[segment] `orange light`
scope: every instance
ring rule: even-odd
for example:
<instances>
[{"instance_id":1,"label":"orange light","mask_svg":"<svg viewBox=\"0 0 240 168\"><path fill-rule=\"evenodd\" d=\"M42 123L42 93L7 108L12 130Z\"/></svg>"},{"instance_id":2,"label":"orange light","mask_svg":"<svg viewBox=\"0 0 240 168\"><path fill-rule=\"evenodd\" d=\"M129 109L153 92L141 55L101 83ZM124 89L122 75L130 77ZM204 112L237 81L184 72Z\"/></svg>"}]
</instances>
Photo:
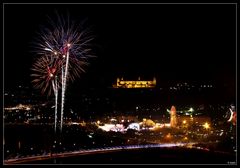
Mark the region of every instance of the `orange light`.
<instances>
[{"instance_id":1,"label":"orange light","mask_svg":"<svg viewBox=\"0 0 240 168\"><path fill-rule=\"evenodd\" d=\"M207 122L202 126L206 129L209 129L210 127L210 126Z\"/></svg>"}]
</instances>

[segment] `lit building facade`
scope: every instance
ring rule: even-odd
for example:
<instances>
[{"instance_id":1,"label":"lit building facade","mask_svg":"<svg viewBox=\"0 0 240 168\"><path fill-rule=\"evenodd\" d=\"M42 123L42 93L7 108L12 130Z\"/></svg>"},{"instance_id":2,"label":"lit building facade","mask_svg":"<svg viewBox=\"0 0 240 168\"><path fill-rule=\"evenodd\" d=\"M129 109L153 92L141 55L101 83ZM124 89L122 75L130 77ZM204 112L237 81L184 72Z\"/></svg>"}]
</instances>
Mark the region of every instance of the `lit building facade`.
<instances>
[{"instance_id":1,"label":"lit building facade","mask_svg":"<svg viewBox=\"0 0 240 168\"><path fill-rule=\"evenodd\" d=\"M117 83L112 86L115 88L154 88L156 85L156 79L154 76L153 80L147 81L140 80L140 78L136 81L127 81L123 80L123 78L121 79L117 78Z\"/></svg>"},{"instance_id":2,"label":"lit building facade","mask_svg":"<svg viewBox=\"0 0 240 168\"><path fill-rule=\"evenodd\" d=\"M176 110L175 106L172 106L170 112L170 125L173 129L174 128L177 126L177 119Z\"/></svg>"}]
</instances>

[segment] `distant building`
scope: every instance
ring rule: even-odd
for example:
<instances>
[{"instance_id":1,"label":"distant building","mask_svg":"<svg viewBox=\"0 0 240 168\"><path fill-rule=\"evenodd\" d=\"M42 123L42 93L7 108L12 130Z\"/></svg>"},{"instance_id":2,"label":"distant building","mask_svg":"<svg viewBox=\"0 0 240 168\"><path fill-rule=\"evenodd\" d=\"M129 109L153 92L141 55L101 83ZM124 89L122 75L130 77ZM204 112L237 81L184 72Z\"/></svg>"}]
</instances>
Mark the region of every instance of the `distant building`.
<instances>
[{"instance_id":1,"label":"distant building","mask_svg":"<svg viewBox=\"0 0 240 168\"><path fill-rule=\"evenodd\" d=\"M137 81L127 81L123 80L123 78L121 79L117 78L117 83L112 86L115 88L152 88L156 87L156 79L154 76L153 80L148 81L140 80L140 76Z\"/></svg>"},{"instance_id":2,"label":"distant building","mask_svg":"<svg viewBox=\"0 0 240 168\"><path fill-rule=\"evenodd\" d=\"M177 126L177 119L176 110L175 106L172 106L170 112L170 125L173 129L174 128Z\"/></svg>"}]
</instances>

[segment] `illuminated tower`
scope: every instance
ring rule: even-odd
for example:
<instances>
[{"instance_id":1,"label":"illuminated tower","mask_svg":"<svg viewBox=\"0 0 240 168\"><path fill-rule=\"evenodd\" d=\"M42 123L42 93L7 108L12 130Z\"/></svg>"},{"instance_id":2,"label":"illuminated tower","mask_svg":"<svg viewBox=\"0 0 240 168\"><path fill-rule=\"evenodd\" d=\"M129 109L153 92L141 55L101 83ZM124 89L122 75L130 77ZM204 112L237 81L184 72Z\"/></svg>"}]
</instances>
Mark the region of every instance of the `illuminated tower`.
<instances>
[{"instance_id":1,"label":"illuminated tower","mask_svg":"<svg viewBox=\"0 0 240 168\"><path fill-rule=\"evenodd\" d=\"M156 86L156 78L154 76L153 81L153 85Z\"/></svg>"},{"instance_id":2,"label":"illuminated tower","mask_svg":"<svg viewBox=\"0 0 240 168\"><path fill-rule=\"evenodd\" d=\"M117 78L117 86L115 87L119 87L119 84L120 80L121 79Z\"/></svg>"},{"instance_id":3,"label":"illuminated tower","mask_svg":"<svg viewBox=\"0 0 240 168\"><path fill-rule=\"evenodd\" d=\"M177 121L176 110L175 106L172 106L170 112L170 125L173 129L174 128L177 126Z\"/></svg>"}]
</instances>

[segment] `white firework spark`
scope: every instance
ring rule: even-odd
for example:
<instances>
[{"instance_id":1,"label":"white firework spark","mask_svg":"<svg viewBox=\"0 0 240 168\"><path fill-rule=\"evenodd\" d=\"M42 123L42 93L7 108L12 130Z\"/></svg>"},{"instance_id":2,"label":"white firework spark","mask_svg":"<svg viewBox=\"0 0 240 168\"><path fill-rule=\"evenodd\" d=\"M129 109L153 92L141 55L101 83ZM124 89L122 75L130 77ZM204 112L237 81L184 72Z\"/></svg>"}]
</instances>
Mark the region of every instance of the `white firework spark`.
<instances>
[{"instance_id":1,"label":"white firework spark","mask_svg":"<svg viewBox=\"0 0 240 168\"><path fill-rule=\"evenodd\" d=\"M39 33L39 37L36 44L35 49L36 54L42 57L53 58L56 60L58 68L58 74L54 80L52 80L52 89L54 90L55 98L56 105L58 100L57 101L59 86L59 81L61 81L61 112L60 129L62 132L64 109L65 96L67 85L68 79L72 81L81 74L84 70L84 66L89 64L87 63L89 57L96 57L90 53L92 53L92 49L90 48L93 37L87 29L83 30L77 25L70 21L68 16L66 20L58 15L55 23L53 19L49 19L50 21L50 26L42 28L41 32ZM39 88L43 87L44 83L39 84L39 78L43 78L41 76L31 75L37 79L32 80L39 85ZM34 65L37 69L41 69L40 65L42 61L38 61ZM57 114L57 105L55 111L55 117ZM52 79L54 75L50 74ZM61 77L61 80L56 79ZM46 88L42 91L45 92Z\"/></svg>"}]
</instances>

